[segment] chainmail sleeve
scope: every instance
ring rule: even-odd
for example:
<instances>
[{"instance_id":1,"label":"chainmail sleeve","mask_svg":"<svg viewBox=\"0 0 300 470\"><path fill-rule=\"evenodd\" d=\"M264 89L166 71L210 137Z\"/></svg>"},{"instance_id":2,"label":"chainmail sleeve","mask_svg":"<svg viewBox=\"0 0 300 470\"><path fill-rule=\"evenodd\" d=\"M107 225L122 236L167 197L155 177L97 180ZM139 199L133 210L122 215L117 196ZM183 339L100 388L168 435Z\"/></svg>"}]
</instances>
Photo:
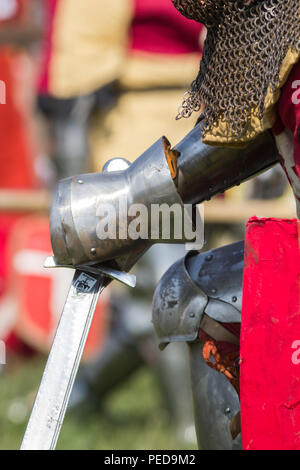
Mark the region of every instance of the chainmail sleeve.
<instances>
[{"instance_id":1,"label":"chainmail sleeve","mask_svg":"<svg viewBox=\"0 0 300 470\"><path fill-rule=\"evenodd\" d=\"M280 94L280 89L285 82L294 64L300 59L300 0L172 0L175 7L186 17L205 24L208 31L199 73L186 94L179 110L177 118L188 117L195 111L203 110L203 118L202 122L204 142L218 145L240 145L249 141L274 124L275 116L275 106Z\"/></svg>"}]
</instances>

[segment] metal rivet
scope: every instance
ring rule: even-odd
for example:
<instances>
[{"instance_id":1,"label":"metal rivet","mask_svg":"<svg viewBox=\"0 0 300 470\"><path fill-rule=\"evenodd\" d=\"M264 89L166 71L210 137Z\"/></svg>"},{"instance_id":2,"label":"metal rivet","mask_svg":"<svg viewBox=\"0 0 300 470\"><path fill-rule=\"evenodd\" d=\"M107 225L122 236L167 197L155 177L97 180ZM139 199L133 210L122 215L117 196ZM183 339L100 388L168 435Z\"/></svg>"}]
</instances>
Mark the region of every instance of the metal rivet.
<instances>
[{"instance_id":1,"label":"metal rivet","mask_svg":"<svg viewBox=\"0 0 300 470\"><path fill-rule=\"evenodd\" d=\"M233 303L237 302L237 297L235 296L232 297L232 302L235 302Z\"/></svg>"},{"instance_id":2,"label":"metal rivet","mask_svg":"<svg viewBox=\"0 0 300 470\"><path fill-rule=\"evenodd\" d=\"M193 312L189 314L190 318L195 318L196 314L195 316L195 312L194 314Z\"/></svg>"},{"instance_id":3,"label":"metal rivet","mask_svg":"<svg viewBox=\"0 0 300 470\"><path fill-rule=\"evenodd\" d=\"M225 414L228 414L232 411L231 410L228 406L225 410Z\"/></svg>"},{"instance_id":4,"label":"metal rivet","mask_svg":"<svg viewBox=\"0 0 300 470\"><path fill-rule=\"evenodd\" d=\"M213 288L211 291L212 294L216 294L217 293L217 289Z\"/></svg>"},{"instance_id":5,"label":"metal rivet","mask_svg":"<svg viewBox=\"0 0 300 470\"><path fill-rule=\"evenodd\" d=\"M207 256L206 256L205 260L207 261L211 261L213 259L213 255L209 255Z\"/></svg>"},{"instance_id":6,"label":"metal rivet","mask_svg":"<svg viewBox=\"0 0 300 470\"><path fill-rule=\"evenodd\" d=\"M92 255L96 255L97 253L96 248L91 248L91 250L90 250Z\"/></svg>"},{"instance_id":7,"label":"metal rivet","mask_svg":"<svg viewBox=\"0 0 300 470\"><path fill-rule=\"evenodd\" d=\"M84 184L84 181L80 179L76 181L78 182L76 183L80 184Z\"/></svg>"}]
</instances>

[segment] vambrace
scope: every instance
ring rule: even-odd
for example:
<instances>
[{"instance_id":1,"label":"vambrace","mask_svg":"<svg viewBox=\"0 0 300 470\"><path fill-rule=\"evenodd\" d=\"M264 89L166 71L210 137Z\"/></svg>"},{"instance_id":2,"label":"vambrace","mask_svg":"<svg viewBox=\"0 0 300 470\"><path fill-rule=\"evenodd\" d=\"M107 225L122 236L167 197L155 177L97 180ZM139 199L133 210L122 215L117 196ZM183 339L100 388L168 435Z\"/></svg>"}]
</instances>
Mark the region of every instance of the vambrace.
<instances>
[{"instance_id":1,"label":"vambrace","mask_svg":"<svg viewBox=\"0 0 300 470\"><path fill-rule=\"evenodd\" d=\"M175 203L183 208L184 204L195 204L209 199L214 195L242 182L277 163L279 158L273 138L269 132L262 134L247 147L242 149L214 147L202 144L200 128L196 126L173 150L165 137L161 138L154 144L131 165L126 162L127 168L118 170L118 164L108 165L102 173L87 174L63 180L59 183L52 206L50 220L50 229L53 251L57 265L78 266L83 264L114 263L112 267L127 271L132 267L140 256L154 243L186 243L185 239L163 238L163 224L161 220L156 224L156 236L133 239L124 231L131 219L128 211L120 217L120 201L127 201L127 207L141 203L150 213L153 205L167 205L170 209ZM107 239L99 238L97 228L104 215L100 208L108 203L107 226L117 224L115 235L108 233ZM152 229L154 225L149 214L148 226ZM124 160L120 167L124 168Z\"/></svg>"},{"instance_id":2,"label":"vambrace","mask_svg":"<svg viewBox=\"0 0 300 470\"><path fill-rule=\"evenodd\" d=\"M185 203L197 204L209 199L213 196L223 192L232 187L238 185L279 162L279 156L275 141L271 133L268 131L259 136L247 146L243 148L218 147L206 145L202 142L200 126L196 126L174 149L178 152L177 167L177 175L174 181L177 187L179 193Z\"/></svg>"}]
</instances>

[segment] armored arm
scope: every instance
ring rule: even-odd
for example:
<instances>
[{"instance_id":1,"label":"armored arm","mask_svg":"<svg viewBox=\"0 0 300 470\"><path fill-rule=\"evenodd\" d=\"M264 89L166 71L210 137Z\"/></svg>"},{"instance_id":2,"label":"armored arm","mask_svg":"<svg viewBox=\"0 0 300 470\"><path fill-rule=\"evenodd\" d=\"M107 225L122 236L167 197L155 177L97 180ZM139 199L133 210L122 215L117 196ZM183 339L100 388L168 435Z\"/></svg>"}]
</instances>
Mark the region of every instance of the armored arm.
<instances>
[{"instance_id":1,"label":"armored arm","mask_svg":"<svg viewBox=\"0 0 300 470\"><path fill-rule=\"evenodd\" d=\"M201 132L198 125L174 148L178 151L177 170L177 176L175 181L179 194L185 203L199 203L203 201L208 200L213 196L241 183L274 165L279 162L279 156L273 136L268 132L262 134L246 147L242 148L216 147L205 145L201 139Z\"/></svg>"},{"instance_id":2,"label":"armored arm","mask_svg":"<svg viewBox=\"0 0 300 470\"><path fill-rule=\"evenodd\" d=\"M141 255L154 243L179 243L187 240L163 240L161 227L157 227L157 236L134 240L129 238L126 228L130 219L128 212L120 214L120 202L126 201L129 208L134 204L141 204L148 209L155 204L167 204L168 206L199 203L242 182L275 164L280 160L272 135L267 132L261 135L246 148L241 149L214 147L203 144L199 127L197 125L173 150L165 137L161 138L131 165L120 171L109 171L109 167L102 173L88 174L62 180L59 184L51 210L50 228L53 251L57 264L77 266L81 264L93 264L113 261L115 267L126 271L130 269ZM108 228L118 224L114 233L109 233L106 239L100 239L97 232L99 221L103 214L102 210L105 203L109 204L110 209L106 215ZM149 215L149 228L152 223Z\"/></svg>"}]
</instances>

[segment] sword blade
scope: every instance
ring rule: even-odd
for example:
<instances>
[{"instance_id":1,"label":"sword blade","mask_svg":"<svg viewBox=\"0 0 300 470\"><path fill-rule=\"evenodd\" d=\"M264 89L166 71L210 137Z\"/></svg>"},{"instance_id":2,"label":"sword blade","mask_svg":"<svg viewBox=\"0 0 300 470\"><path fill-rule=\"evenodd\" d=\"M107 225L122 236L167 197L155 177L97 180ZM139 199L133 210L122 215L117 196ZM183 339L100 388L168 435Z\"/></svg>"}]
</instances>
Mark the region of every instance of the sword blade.
<instances>
[{"instance_id":1,"label":"sword blade","mask_svg":"<svg viewBox=\"0 0 300 470\"><path fill-rule=\"evenodd\" d=\"M104 277L76 270L61 317L42 379L22 443L21 450L51 450L55 449L77 372L88 334L95 309L100 293L103 287Z\"/></svg>"}]
</instances>

